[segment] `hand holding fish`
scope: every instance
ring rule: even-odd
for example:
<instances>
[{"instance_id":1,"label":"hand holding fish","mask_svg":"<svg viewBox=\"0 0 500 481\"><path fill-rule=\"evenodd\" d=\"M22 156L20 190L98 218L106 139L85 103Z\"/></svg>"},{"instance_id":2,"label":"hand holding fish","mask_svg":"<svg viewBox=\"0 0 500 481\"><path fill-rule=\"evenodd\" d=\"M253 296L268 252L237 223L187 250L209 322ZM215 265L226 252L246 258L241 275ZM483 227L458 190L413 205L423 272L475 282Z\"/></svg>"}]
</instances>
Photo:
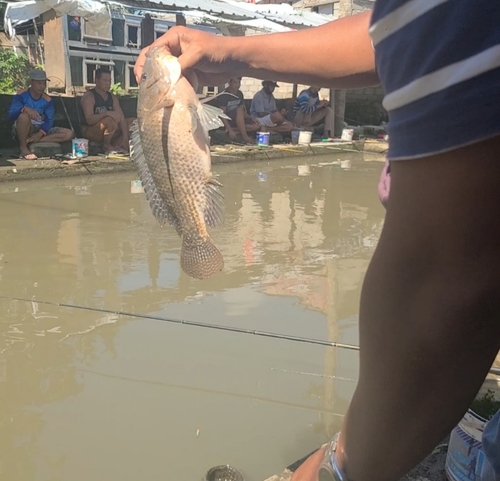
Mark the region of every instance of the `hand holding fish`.
<instances>
[{"instance_id":1,"label":"hand holding fish","mask_svg":"<svg viewBox=\"0 0 500 481\"><path fill-rule=\"evenodd\" d=\"M183 73L191 80L187 71L193 70L200 85L217 85L224 84L235 72L231 69L237 65L232 65L224 51L225 42L226 38L206 33L195 29L177 26L170 29L152 44L142 50L135 64L134 71L138 84L142 79L142 73L146 59L146 54L152 49L158 47L164 47L167 53L178 58Z\"/></svg>"}]
</instances>

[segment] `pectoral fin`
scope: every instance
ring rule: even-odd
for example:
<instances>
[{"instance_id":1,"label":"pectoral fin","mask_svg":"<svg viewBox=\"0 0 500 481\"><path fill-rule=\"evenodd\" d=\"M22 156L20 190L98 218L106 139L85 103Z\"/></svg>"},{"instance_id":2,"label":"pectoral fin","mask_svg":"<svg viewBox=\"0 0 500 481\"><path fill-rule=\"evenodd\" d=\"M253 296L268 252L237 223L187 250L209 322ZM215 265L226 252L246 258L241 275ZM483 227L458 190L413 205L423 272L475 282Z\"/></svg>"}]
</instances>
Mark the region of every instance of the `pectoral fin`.
<instances>
[{"instance_id":1,"label":"pectoral fin","mask_svg":"<svg viewBox=\"0 0 500 481\"><path fill-rule=\"evenodd\" d=\"M207 104L200 104L198 108L198 115L202 126L208 131L216 129L225 126L220 118L220 117L230 119L221 109Z\"/></svg>"}]
</instances>

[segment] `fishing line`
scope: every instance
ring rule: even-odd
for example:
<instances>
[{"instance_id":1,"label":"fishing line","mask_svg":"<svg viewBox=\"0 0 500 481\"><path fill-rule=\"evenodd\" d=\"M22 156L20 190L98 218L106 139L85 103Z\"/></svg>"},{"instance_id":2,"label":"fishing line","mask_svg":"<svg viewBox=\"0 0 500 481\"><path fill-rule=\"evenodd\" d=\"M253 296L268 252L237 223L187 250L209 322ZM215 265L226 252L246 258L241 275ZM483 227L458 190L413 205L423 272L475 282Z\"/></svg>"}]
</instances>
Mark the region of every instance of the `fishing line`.
<instances>
[{"instance_id":1,"label":"fishing line","mask_svg":"<svg viewBox=\"0 0 500 481\"><path fill-rule=\"evenodd\" d=\"M247 329L243 328L205 323L196 321L192 321L142 314L137 314L124 311L98 308L40 300L5 296L0 295L0 299L10 300L14 300L22 302L35 302L40 304L86 311L118 315L128 317L158 321L191 326L236 333L253 335L261 337L273 338L285 340L305 343L350 350L359 351L359 346L355 345L302 337L275 333L264 331ZM500 375L500 369L492 367L489 371L491 374Z\"/></svg>"},{"instance_id":2,"label":"fishing line","mask_svg":"<svg viewBox=\"0 0 500 481\"><path fill-rule=\"evenodd\" d=\"M179 324L205 328L215 330L254 335L264 337L273 338L318 345L359 351L359 346L354 345L296 336L292 336L264 331L248 329L236 327L184 320L144 314L137 314L124 311L98 308L62 303L33 299L5 296L0 295L0 299L20 301L21 302L35 302L39 304L87 311L118 315L128 317L166 322L174 324Z\"/></svg>"}]
</instances>

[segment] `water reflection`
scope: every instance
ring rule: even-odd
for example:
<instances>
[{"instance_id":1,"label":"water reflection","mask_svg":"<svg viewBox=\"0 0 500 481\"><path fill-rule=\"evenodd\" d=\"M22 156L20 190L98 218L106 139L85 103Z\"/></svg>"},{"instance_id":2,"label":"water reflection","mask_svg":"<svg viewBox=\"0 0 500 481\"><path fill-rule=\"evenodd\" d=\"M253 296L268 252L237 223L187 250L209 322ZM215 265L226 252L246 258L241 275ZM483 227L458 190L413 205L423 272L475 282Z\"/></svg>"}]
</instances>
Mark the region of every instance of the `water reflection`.
<instances>
[{"instance_id":1,"label":"water reflection","mask_svg":"<svg viewBox=\"0 0 500 481\"><path fill-rule=\"evenodd\" d=\"M258 477L264 470L293 461L337 428L352 392L357 371L356 355L337 350L284 344L269 346L258 341L228 337L239 346L226 358L227 342L214 352L219 334L205 333L192 353L195 332L186 327L169 333L183 348L178 352L171 344L159 368L150 365L152 355L147 353L159 332L138 343L133 342L153 329L142 323L139 331L132 320L116 315L52 307L36 302L42 300L139 313L153 313L229 326L235 326L356 344L356 325L360 284L383 223L383 211L375 195L379 166L355 161L350 170L335 165L323 166L313 159L299 163L287 161L264 164L243 164L215 167L226 196L226 224L213 234L225 257L226 268L223 274L203 282L189 278L179 268L179 241L173 229L158 227L142 194L130 193L133 175L12 184L0 186L0 291L3 296L27 298L30 302L2 300L0 323L0 471L14 480L64 479L78 453L65 447L50 447L59 434L46 422L50 406L72 402L91 392L99 400L100 390L93 392L85 373L92 371L102 375L153 381L165 385L238 394L252 403L269 403L318 414L315 421L306 421L294 412L293 445L287 445L290 432L283 436L285 449L280 455L270 452L268 461L260 461L251 474ZM182 375L164 368L192 358L197 368ZM248 364L242 380L232 370L234 361ZM126 469L105 479L132 479ZM123 360L130 355L138 357L134 367ZM64 422L77 424L74 411ZM203 461L211 462L207 445ZM146 398L137 404L148 410ZM217 376L207 365L217 365ZM49 441L40 447L40 439ZM81 478L73 473L72 481Z\"/></svg>"}]
</instances>

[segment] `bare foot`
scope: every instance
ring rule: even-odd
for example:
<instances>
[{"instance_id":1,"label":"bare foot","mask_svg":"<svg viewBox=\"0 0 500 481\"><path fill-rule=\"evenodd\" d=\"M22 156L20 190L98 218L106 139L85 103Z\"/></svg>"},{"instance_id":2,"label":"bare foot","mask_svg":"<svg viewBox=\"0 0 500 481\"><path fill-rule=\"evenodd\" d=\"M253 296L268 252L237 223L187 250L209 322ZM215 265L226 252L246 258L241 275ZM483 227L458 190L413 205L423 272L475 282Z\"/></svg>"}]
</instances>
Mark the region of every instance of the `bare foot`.
<instances>
[{"instance_id":1,"label":"bare foot","mask_svg":"<svg viewBox=\"0 0 500 481\"><path fill-rule=\"evenodd\" d=\"M37 156L28 149L26 148L22 148L24 149L20 149L20 157L25 160L36 160L37 158Z\"/></svg>"}]
</instances>

